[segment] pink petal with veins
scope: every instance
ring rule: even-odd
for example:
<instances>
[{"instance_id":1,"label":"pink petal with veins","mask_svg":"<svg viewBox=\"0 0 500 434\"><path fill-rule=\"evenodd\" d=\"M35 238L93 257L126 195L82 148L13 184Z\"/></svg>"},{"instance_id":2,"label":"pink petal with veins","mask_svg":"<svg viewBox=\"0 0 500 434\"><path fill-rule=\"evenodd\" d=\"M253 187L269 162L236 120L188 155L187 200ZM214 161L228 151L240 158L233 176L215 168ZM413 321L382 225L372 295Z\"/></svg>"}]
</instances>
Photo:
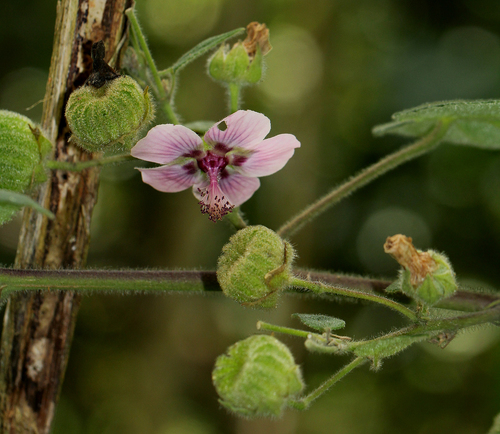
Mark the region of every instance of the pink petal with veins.
<instances>
[{"instance_id":1,"label":"pink petal with veins","mask_svg":"<svg viewBox=\"0 0 500 434\"><path fill-rule=\"evenodd\" d=\"M300 147L300 142L291 134L280 134L280 135L267 139L256 145L251 148L253 152L243 164L239 168L239 172L247 176L258 177L270 175L283 168L288 161L294 154L294 149Z\"/></svg>"},{"instance_id":2,"label":"pink petal with veins","mask_svg":"<svg viewBox=\"0 0 500 434\"><path fill-rule=\"evenodd\" d=\"M202 140L196 133L181 125L164 124L153 127L144 138L138 141L136 145L131 150L131 155L136 158L147 161L163 164L169 163L182 156L186 156L195 151L203 149Z\"/></svg>"},{"instance_id":3,"label":"pink petal with veins","mask_svg":"<svg viewBox=\"0 0 500 434\"><path fill-rule=\"evenodd\" d=\"M260 113L248 110L246 111L240 110L225 118L216 124L208 130L204 137L205 141L212 145L219 143L229 146L230 148L239 147L244 148L255 145L263 140L267 135L271 128L270 120L264 115ZM227 127L223 132L219 127L224 122Z\"/></svg>"},{"instance_id":4,"label":"pink petal with veins","mask_svg":"<svg viewBox=\"0 0 500 434\"><path fill-rule=\"evenodd\" d=\"M170 166L163 166L147 169L140 169L143 181L158 190L164 192L176 192L184 190L195 184L202 182L202 176L200 171L194 171L189 163L187 166L174 165Z\"/></svg>"},{"instance_id":5,"label":"pink petal with veins","mask_svg":"<svg viewBox=\"0 0 500 434\"><path fill-rule=\"evenodd\" d=\"M245 176L235 173L227 177L222 179L219 184L222 191L226 197L234 206L238 206L247 201L259 187L260 183L259 179Z\"/></svg>"},{"instance_id":6,"label":"pink petal with veins","mask_svg":"<svg viewBox=\"0 0 500 434\"><path fill-rule=\"evenodd\" d=\"M246 177L236 173L232 173L231 175L219 181L219 187L225 199L229 201L233 206L238 206L247 201L260 186L260 181L256 178ZM202 200L206 198L200 194L200 190L203 191L209 187L209 182L204 180L200 183L193 186L193 193L198 200Z\"/></svg>"}]
</instances>

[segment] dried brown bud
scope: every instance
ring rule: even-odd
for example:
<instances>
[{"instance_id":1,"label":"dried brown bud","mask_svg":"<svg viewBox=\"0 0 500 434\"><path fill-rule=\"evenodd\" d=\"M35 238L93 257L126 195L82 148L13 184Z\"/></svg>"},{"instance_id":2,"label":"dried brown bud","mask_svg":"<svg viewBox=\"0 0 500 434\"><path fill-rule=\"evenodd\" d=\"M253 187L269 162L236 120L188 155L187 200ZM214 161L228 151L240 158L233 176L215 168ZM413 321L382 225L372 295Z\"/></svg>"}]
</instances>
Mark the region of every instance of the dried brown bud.
<instances>
[{"instance_id":1,"label":"dried brown bud","mask_svg":"<svg viewBox=\"0 0 500 434\"><path fill-rule=\"evenodd\" d=\"M247 38L243 41L243 45L251 60L255 57L258 45L263 56L267 54L272 48L272 47L269 41L269 30L265 24L261 24L257 22L251 22L247 27Z\"/></svg>"},{"instance_id":2,"label":"dried brown bud","mask_svg":"<svg viewBox=\"0 0 500 434\"><path fill-rule=\"evenodd\" d=\"M426 276L437 269L437 263L428 252L419 251L412 245L412 238L401 234L398 234L387 238L386 242L384 245L384 251L389 254L403 267L410 271L411 275L411 282L412 286L416 287L422 283Z\"/></svg>"},{"instance_id":3,"label":"dried brown bud","mask_svg":"<svg viewBox=\"0 0 500 434\"><path fill-rule=\"evenodd\" d=\"M409 296L415 298L426 305L432 306L442 299L450 296L457 290L457 285L454 272L450 263L445 255L431 250L425 252L418 250L413 246L411 238L399 234L391 237L388 237L384 246L384 251L394 257L403 268L399 278L398 287Z\"/></svg>"}]
</instances>

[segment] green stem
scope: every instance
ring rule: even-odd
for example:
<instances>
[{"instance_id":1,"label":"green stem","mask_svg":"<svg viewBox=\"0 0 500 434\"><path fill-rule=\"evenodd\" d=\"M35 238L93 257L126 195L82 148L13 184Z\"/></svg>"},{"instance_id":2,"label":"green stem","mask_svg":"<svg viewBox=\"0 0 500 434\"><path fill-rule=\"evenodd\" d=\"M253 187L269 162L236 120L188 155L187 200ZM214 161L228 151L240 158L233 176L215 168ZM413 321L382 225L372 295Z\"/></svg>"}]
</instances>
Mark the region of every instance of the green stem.
<instances>
[{"instance_id":1,"label":"green stem","mask_svg":"<svg viewBox=\"0 0 500 434\"><path fill-rule=\"evenodd\" d=\"M332 206L351 194L356 190L371 182L378 177L404 163L428 152L437 146L448 129L448 123L440 122L428 135L416 142L394 153L387 156L373 165L366 168L357 175L351 178L306 208L281 227L277 232L283 238L287 237L295 233L307 223L311 221Z\"/></svg>"},{"instance_id":2,"label":"green stem","mask_svg":"<svg viewBox=\"0 0 500 434\"><path fill-rule=\"evenodd\" d=\"M308 289L317 294L323 294L327 293L367 300L378 303L395 310L401 313L414 322L418 321L418 318L414 311L392 300L376 295L352 289L343 288L322 284L324 283L305 280L295 277L291 279L290 284L295 287L300 287Z\"/></svg>"},{"instance_id":3,"label":"green stem","mask_svg":"<svg viewBox=\"0 0 500 434\"><path fill-rule=\"evenodd\" d=\"M350 363L345 366L339 371L322 384L315 390L305 397L297 400L291 401L287 404L291 407L300 410L304 410L308 408L314 400L315 400L330 389L333 385L339 381L354 369L362 364L367 362L367 359L362 357L358 357Z\"/></svg>"},{"instance_id":4,"label":"green stem","mask_svg":"<svg viewBox=\"0 0 500 434\"><path fill-rule=\"evenodd\" d=\"M2 268L0 272L1 299L5 299L10 293L18 291L55 290L65 290L78 291L86 293L101 292L122 293L130 291L135 292L154 292L158 293L184 291L194 292L215 291L220 290L214 272L204 271L115 270L20 270Z\"/></svg>"},{"instance_id":5,"label":"green stem","mask_svg":"<svg viewBox=\"0 0 500 434\"><path fill-rule=\"evenodd\" d=\"M312 333L307 331L301 330L285 327L279 326L261 321L257 321L257 330L264 330L279 333L286 334L307 339Z\"/></svg>"},{"instance_id":6,"label":"green stem","mask_svg":"<svg viewBox=\"0 0 500 434\"><path fill-rule=\"evenodd\" d=\"M389 357L405 349L414 343L428 340L432 338L445 345L454 337L456 332L462 329L483 324L499 322L500 318L500 304L494 308L486 309L482 311L450 318L429 320L419 324L414 324L404 328L373 339L367 340L346 342L340 347L337 345L326 345L321 340L315 339L308 339L305 344L308 350L325 354L336 354L349 352L353 352L362 357L367 357L371 358L376 357L380 359Z\"/></svg>"},{"instance_id":7,"label":"green stem","mask_svg":"<svg viewBox=\"0 0 500 434\"><path fill-rule=\"evenodd\" d=\"M237 207L230 213L226 216L227 219L235 228L237 230L243 229L247 227L247 225L242 215L239 207Z\"/></svg>"},{"instance_id":8,"label":"green stem","mask_svg":"<svg viewBox=\"0 0 500 434\"><path fill-rule=\"evenodd\" d=\"M428 332L446 330L457 330L476 325L500 321L500 305L497 304L496 306L480 311L454 317L450 318L437 319L429 320L424 323L408 327L405 334L410 335L417 335Z\"/></svg>"},{"instance_id":9,"label":"green stem","mask_svg":"<svg viewBox=\"0 0 500 434\"><path fill-rule=\"evenodd\" d=\"M134 8L130 8L125 11L125 13L130 21L131 26L137 42L139 44L149 68L154 81L157 94L162 108L172 123L179 124L179 121L171 106L170 101L155 63L137 19Z\"/></svg>"},{"instance_id":10,"label":"green stem","mask_svg":"<svg viewBox=\"0 0 500 434\"><path fill-rule=\"evenodd\" d=\"M229 98L230 112L233 113L239 110L240 108L240 98L241 86L235 83L229 83L228 87L229 91Z\"/></svg>"},{"instance_id":11,"label":"green stem","mask_svg":"<svg viewBox=\"0 0 500 434\"><path fill-rule=\"evenodd\" d=\"M118 163L131 160L135 160L129 153L123 154L80 162L70 163L72 162L54 161L47 161L45 164L48 169L57 170L62 170L79 172L92 167Z\"/></svg>"}]
</instances>

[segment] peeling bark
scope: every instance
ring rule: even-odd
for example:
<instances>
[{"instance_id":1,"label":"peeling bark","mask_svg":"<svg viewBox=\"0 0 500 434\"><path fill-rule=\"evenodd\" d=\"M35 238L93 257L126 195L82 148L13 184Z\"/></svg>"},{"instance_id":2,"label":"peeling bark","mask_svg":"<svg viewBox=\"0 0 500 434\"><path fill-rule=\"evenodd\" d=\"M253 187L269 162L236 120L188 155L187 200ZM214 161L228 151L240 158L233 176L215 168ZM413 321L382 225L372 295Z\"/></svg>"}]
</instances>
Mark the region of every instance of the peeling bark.
<instances>
[{"instance_id":1,"label":"peeling bark","mask_svg":"<svg viewBox=\"0 0 500 434\"><path fill-rule=\"evenodd\" d=\"M80 296L70 292L51 292L33 295L17 294L12 296L6 308L0 353L0 425L2 433L49 433L67 362ZM111 58L125 32L125 9L130 7L131 0L60 0L57 5L57 14L53 52L43 111L42 128L55 145L54 160L72 162L89 160L93 156L67 142L70 134L63 116L64 105L73 89L83 84L91 70L90 49L93 41L104 40L107 50L107 59ZM96 167L79 173L56 170L51 173L49 179L37 193L37 200L57 216L52 221L30 209L25 210L15 264L16 268L78 269L84 266L89 245L91 214L97 199L99 172Z\"/></svg>"}]
</instances>

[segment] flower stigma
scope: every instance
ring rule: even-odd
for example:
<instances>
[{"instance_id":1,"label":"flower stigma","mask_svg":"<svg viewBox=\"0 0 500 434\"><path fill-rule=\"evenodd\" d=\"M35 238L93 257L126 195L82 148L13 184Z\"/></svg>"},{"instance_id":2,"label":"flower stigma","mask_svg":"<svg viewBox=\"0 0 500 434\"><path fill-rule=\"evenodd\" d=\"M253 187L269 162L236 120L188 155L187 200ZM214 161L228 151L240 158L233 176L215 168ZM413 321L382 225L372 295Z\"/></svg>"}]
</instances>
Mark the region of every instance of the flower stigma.
<instances>
[{"instance_id":1,"label":"flower stigma","mask_svg":"<svg viewBox=\"0 0 500 434\"><path fill-rule=\"evenodd\" d=\"M205 172L209 178L209 185L204 188L197 188L202 199L199 202L202 214L208 214L210 220L214 222L220 220L234 209L234 205L226 198L219 185L219 182L228 163L228 159L224 156L219 155L212 151L207 151L206 155L198 161L198 165L201 171Z\"/></svg>"}]
</instances>

